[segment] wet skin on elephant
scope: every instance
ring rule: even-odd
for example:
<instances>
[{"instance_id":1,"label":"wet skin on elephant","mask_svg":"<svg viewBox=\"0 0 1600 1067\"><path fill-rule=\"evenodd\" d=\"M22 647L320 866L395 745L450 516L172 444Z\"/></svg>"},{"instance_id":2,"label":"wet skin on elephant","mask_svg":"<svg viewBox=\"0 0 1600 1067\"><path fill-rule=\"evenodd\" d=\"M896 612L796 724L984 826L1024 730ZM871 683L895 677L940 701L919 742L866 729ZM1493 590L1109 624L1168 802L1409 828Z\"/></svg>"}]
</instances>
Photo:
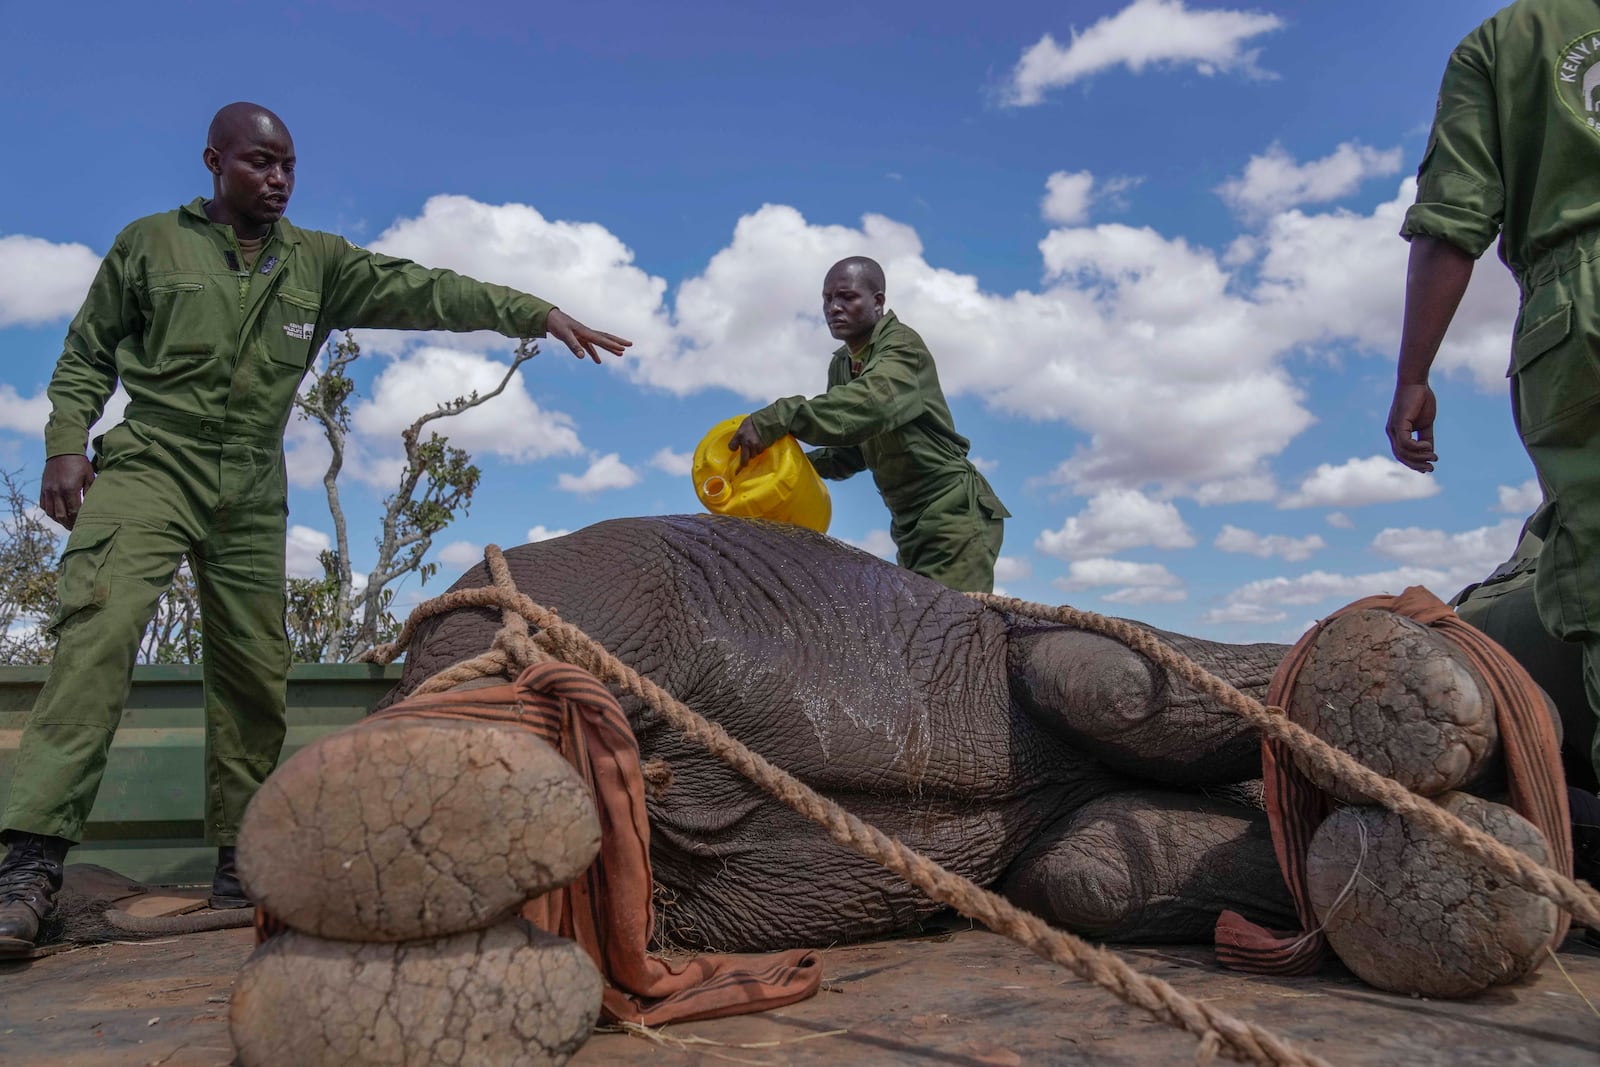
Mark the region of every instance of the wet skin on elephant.
<instances>
[{"instance_id":1,"label":"wet skin on elephant","mask_svg":"<svg viewBox=\"0 0 1600 1067\"><path fill-rule=\"evenodd\" d=\"M1294 920L1261 811L1206 795L1199 787L1259 778L1259 740L1241 722L1109 637L1009 616L849 546L799 527L713 516L618 519L504 553L518 589L579 627L624 661L775 763L890 835L979 884L995 888L1049 920L1095 937L1127 941L1208 940L1217 912L1230 907L1270 927ZM671 784L650 802L651 856L662 897L660 937L683 947L742 950L827 944L910 929L939 907L885 870L836 844L638 703L623 697L644 761L664 761ZM498 610L463 609L425 623L411 643L396 700L438 670L486 651L501 624ZM1285 645L1227 645L1152 631L1246 693L1262 696ZM482 564L464 575L453 589L491 584Z\"/></svg>"}]
</instances>

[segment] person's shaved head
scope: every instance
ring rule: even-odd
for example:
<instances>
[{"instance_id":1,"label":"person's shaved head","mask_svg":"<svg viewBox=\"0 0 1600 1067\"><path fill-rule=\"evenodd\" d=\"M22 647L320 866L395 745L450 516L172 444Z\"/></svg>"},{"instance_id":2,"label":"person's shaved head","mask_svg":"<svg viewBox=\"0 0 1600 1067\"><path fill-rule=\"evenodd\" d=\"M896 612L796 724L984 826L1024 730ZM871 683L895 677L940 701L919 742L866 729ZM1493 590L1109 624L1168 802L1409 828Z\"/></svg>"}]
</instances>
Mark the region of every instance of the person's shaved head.
<instances>
[{"instance_id":1,"label":"person's shaved head","mask_svg":"<svg viewBox=\"0 0 1600 1067\"><path fill-rule=\"evenodd\" d=\"M210 124L202 160L213 176L214 195L206 210L211 220L232 226L241 238L254 239L263 235L283 214L294 187L295 153L292 139L283 121L269 109L254 103L236 102L219 109Z\"/></svg>"},{"instance_id":2,"label":"person's shaved head","mask_svg":"<svg viewBox=\"0 0 1600 1067\"><path fill-rule=\"evenodd\" d=\"M883 294L886 290L886 282L883 269L875 260L862 256L852 256L839 261L830 268L829 276L841 271L859 272L861 283L869 287L871 292Z\"/></svg>"},{"instance_id":3,"label":"person's shaved head","mask_svg":"<svg viewBox=\"0 0 1600 1067\"><path fill-rule=\"evenodd\" d=\"M867 257L856 256L841 260L830 268L823 282L824 316L832 336L845 342L854 352L867 342L883 313L886 287L883 270L877 262Z\"/></svg>"},{"instance_id":4,"label":"person's shaved head","mask_svg":"<svg viewBox=\"0 0 1600 1067\"><path fill-rule=\"evenodd\" d=\"M211 122L207 134L207 146L221 152L258 133L272 135L285 139L290 138L286 126L276 114L261 105L242 101L229 104L218 110Z\"/></svg>"}]
</instances>

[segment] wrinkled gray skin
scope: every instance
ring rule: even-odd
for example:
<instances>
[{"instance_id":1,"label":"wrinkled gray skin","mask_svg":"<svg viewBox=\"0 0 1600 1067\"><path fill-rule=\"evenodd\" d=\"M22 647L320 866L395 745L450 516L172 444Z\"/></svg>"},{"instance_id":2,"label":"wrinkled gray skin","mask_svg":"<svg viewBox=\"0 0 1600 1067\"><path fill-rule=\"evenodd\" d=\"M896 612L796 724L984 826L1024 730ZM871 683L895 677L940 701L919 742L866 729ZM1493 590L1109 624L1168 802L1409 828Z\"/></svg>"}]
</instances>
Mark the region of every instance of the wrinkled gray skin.
<instances>
[{"instance_id":1,"label":"wrinkled gray skin","mask_svg":"<svg viewBox=\"0 0 1600 1067\"><path fill-rule=\"evenodd\" d=\"M1223 907L1281 928L1292 923L1292 908L1275 864L1263 814L1204 794L1195 787L1259 777L1259 740L1231 714L1208 704L1117 642L1091 633L1014 619L842 543L794 526L708 516L611 520L560 538L506 551L517 586L761 754L907 845L1061 925L1094 937L1130 941L1204 940ZM908 929L939 908L875 864L836 844L628 697L623 700L645 761L664 760L673 772L670 788L650 802L651 854L662 899L660 936L682 946L740 951L827 944ZM426 623L412 642L396 699L442 668L485 651L500 625L498 611L462 610ZM1261 696L1285 646L1220 644L1155 632L1247 693ZM490 584L481 564L452 588Z\"/></svg>"}]
</instances>

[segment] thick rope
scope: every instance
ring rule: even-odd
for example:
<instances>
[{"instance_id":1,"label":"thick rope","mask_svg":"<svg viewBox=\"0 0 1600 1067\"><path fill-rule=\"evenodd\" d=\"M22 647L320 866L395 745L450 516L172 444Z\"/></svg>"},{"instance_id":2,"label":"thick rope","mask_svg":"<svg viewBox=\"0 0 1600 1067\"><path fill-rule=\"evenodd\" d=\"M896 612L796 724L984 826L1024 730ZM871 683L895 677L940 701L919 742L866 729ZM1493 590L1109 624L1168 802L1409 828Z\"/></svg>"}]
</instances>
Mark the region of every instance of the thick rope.
<instances>
[{"instance_id":1,"label":"thick rope","mask_svg":"<svg viewBox=\"0 0 1600 1067\"><path fill-rule=\"evenodd\" d=\"M108 924L124 932L149 936L173 936L252 926L254 919L254 910L249 908L223 910L206 910L167 916L136 916L118 909L107 909L103 914Z\"/></svg>"},{"instance_id":2,"label":"thick rope","mask_svg":"<svg viewBox=\"0 0 1600 1067\"><path fill-rule=\"evenodd\" d=\"M475 679L500 675L514 677L526 666L550 660L550 656L529 633L526 606L538 607L518 592L502 553L496 545L485 556L494 585L447 593L424 603L414 610L394 642L373 647L355 658L356 662L390 663L407 647L418 626L428 618L464 608L500 606L503 626L496 634L489 650L475 658L454 665L424 681L413 693L419 695L441 692Z\"/></svg>"},{"instance_id":3,"label":"thick rope","mask_svg":"<svg viewBox=\"0 0 1600 1067\"><path fill-rule=\"evenodd\" d=\"M413 692L435 692L489 672L487 665L529 645L588 671L601 681L640 698L667 721L796 812L821 826L833 840L884 866L927 895L1115 994L1118 998L1200 1038L1203 1055L1221 1054L1237 1061L1282 1067L1331 1067L1327 1061L1264 1029L1184 995L1162 980L1139 973L1117 955L1054 927L882 833L765 759L609 653L603 646L515 589L498 545L485 547L494 586L448 593L416 607L395 642L372 649L363 658L387 664L404 650L422 621L460 608L498 606L507 621L491 652L432 676ZM523 640L501 641L516 615ZM540 627L539 636L527 638L527 623Z\"/></svg>"},{"instance_id":4,"label":"thick rope","mask_svg":"<svg viewBox=\"0 0 1600 1067\"><path fill-rule=\"evenodd\" d=\"M1102 633L1123 643L1227 707L1268 736L1284 744L1313 767L1483 861L1491 871L1526 890L1550 900L1592 928L1600 929L1600 893L1500 842L1391 779L1382 776L1290 720L1282 708L1266 707L1163 643L1159 638L1132 623L1065 606L1057 607L987 594L966 594L973 599L997 610Z\"/></svg>"}]
</instances>

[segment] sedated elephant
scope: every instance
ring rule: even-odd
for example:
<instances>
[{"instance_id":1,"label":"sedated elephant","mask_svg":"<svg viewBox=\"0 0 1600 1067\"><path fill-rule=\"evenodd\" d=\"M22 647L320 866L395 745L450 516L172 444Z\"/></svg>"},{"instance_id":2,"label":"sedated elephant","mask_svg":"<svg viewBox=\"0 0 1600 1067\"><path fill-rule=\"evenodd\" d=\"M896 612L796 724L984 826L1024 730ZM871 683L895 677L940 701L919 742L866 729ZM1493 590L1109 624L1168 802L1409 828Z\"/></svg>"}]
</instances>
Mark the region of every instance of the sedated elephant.
<instances>
[{"instance_id":1,"label":"sedated elephant","mask_svg":"<svg viewBox=\"0 0 1600 1067\"><path fill-rule=\"evenodd\" d=\"M771 760L906 844L1057 924L1109 941L1209 940L1216 915L1226 907L1272 927L1292 925L1294 910L1276 865L1264 814L1216 787L1260 777L1259 741L1253 731L1119 643L1101 635L1008 616L850 546L796 526L709 516L618 519L504 553L519 590L578 626L631 666ZM939 907L884 869L849 852L632 700L623 698L644 761L665 761L672 778L649 810L661 941L689 948L751 951L861 939L911 928ZM396 700L437 671L486 650L500 624L498 610L462 609L423 624L410 645ZM1152 631L1243 691L1260 698L1287 646L1225 644ZM481 563L452 588L489 585Z\"/></svg>"}]
</instances>

